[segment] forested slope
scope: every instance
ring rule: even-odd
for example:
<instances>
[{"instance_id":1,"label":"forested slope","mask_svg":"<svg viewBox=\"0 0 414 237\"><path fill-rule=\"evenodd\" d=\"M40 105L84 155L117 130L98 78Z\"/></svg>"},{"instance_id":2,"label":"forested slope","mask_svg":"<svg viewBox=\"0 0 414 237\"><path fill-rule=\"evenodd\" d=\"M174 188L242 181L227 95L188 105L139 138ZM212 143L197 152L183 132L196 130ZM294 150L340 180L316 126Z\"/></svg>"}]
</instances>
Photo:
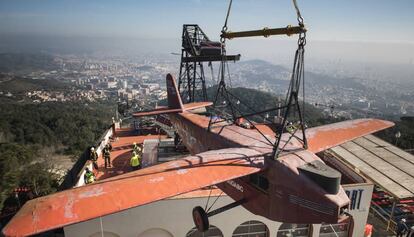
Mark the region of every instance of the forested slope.
<instances>
[{"instance_id":1,"label":"forested slope","mask_svg":"<svg viewBox=\"0 0 414 237\"><path fill-rule=\"evenodd\" d=\"M44 150L52 150L56 153L66 154L75 158L87 148L94 143L109 126L115 109L113 105L107 102L96 103L66 102L51 102L39 104L24 104L2 100L0 107L2 114L0 120L0 208L16 187L28 187L34 196L44 195L55 191L57 187L56 175L50 171L54 168L49 156L44 156Z\"/></svg>"}]
</instances>

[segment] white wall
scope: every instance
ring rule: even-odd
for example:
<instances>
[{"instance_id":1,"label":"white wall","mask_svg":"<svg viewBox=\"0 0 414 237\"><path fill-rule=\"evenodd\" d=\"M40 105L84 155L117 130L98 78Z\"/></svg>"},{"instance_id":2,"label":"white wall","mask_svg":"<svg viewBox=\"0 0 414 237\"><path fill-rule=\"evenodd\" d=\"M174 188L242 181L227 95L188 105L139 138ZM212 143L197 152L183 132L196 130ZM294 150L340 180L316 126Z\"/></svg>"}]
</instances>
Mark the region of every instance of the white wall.
<instances>
[{"instance_id":1,"label":"white wall","mask_svg":"<svg viewBox=\"0 0 414 237\"><path fill-rule=\"evenodd\" d=\"M105 146L109 141L109 138L113 135L113 131L111 126L104 134L105 134L100 144L96 149L96 151L99 157L101 155L102 151ZM80 174L79 179L74 187L77 187L85 185L84 179L85 169L83 169ZM92 162L89 161L89 159L86 163L84 168L88 168L91 170L93 170Z\"/></svg>"},{"instance_id":2,"label":"white wall","mask_svg":"<svg viewBox=\"0 0 414 237\"><path fill-rule=\"evenodd\" d=\"M85 185L84 175L85 173L85 169L84 169L83 169L75 186L73 187L77 187ZM86 166L85 164L85 168L87 167L89 170L93 170L92 161L91 163L88 159Z\"/></svg>"},{"instance_id":3,"label":"white wall","mask_svg":"<svg viewBox=\"0 0 414 237\"><path fill-rule=\"evenodd\" d=\"M121 236L130 237L136 237L143 232L149 229L156 228L160 228L168 231L174 236L186 236L187 232L191 230L194 226L192 219L192 208L199 205L204 206L208 198L193 198L191 199L175 199L165 200L127 210L114 214L102 217L102 226L104 231L112 232ZM223 232L224 236L231 236L237 226L248 220L257 220L265 223L268 227L272 236L276 236L276 231L280 223L270 221L262 217L251 214L250 212L241 207L239 207L217 215L210 218L210 224L218 227ZM64 228L65 232L65 236L69 237L82 236L88 236L101 230L100 218L69 226ZM220 207L233 201L230 198L222 195L216 203L214 207Z\"/></svg>"},{"instance_id":4,"label":"white wall","mask_svg":"<svg viewBox=\"0 0 414 237\"><path fill-rule=\"evenodd\" d=\"M366 183L364 184L352 184L343 186L350 199L351 199L351 203L349 213L353 216L354 220L354 227L353 236L359 237L364 235L365 225L366 225L369 213L372 196L373 190L375 185L371 183Z\"/></svg>"}]
</instances>

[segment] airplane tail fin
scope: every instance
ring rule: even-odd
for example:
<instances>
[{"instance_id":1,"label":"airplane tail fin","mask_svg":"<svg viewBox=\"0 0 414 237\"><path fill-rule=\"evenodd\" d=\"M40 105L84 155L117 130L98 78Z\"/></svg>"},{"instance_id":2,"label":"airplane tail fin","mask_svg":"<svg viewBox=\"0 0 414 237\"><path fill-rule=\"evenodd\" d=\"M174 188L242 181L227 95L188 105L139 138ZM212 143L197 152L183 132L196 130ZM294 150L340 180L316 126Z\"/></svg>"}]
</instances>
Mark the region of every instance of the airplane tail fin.
<instances>
[{"instance_id":1,"label":"airplane tail fin","mask_svg":"<svg viewBox=\"0 0 414 237\"><path fill-rule=\"evenodd\" d=\"M138 112L133 114L134 117L138 117L155 115L164 114L177 113L181 113L185 111L196 109L212 105L212 102L196 102L185 104L183 104L180 96L176 82L174 78L171 74L167 74L166 78L167 96L168 106L161 106L153 110L147 111Z\"/></svg>"},{"instance_id":2,"label":"airplane tail fin","mask_svg":"<svg viewBox=\"0 0 414 237\"><path fill-rule=\"evenodd\" d=\"M173 109L179 109L183 110L183 106L182 102L178 89L176 82L174 78L171 74L167 74L166 79L167 96L168 104L168 108Z\"/></svg>"}]
</instances>

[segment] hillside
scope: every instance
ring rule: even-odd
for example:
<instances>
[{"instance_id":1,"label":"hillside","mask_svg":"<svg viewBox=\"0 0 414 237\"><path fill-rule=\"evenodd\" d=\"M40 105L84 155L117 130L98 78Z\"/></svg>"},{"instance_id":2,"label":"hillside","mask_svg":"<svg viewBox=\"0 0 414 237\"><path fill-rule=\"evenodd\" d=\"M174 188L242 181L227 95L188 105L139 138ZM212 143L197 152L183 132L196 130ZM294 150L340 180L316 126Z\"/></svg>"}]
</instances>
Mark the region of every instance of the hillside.
<instances>
[{"instance_id":1,"label":"hillside","mask_svg":"<svg viewBox=\"0 0 414 237\"><path fill-rule=\"evenodd\" d=\"M260 88L267 89L276 93L283 93L287 88L289 84L291 69L279 65L275 65L265 61L259 60L249 60L247 61L243 61L236 64L232 65L232 72L237 72L235 76L232 78L233 86L237 87ZM362 90L366 89L365 86L353 78L336 78L332 76L310 72L306 72L305 76L305 86L310 93L317 91L324 87L329 86Z\"/></svg>"},{"instance_id":2,"label":"hillside","mask_svg":"<svg viewBox=\"0 0 414 237\"><path fill-rule=\"evenodd\" d=\"M11 53L0 53L0 72L30 72L42 70L54 70L57 66L58 68L58 64L51 55L44 54L33 54Z\"/></svg>"},{"instance_id":3,"label":"hillside","mask_svg":"<svg viewBox=\"0 0 414 237\"><path fill-rule=\"evenodd\" d=\"M95 143L109 126L114 109L114 105L106 102L85 104L76 102L52 102L37 104L25 104L4 100L0 105L1 114L0 119L0 211L4 203L5 209L17 206L13 191L17 187L26 187L30 189L35 197L45 195L56 191L58 187L58 176L52 172L61 162L58 158L69 157L78 158L83 151ZM6 213L13 211L7 210L2 210Z\"/></svg>"},{"instance_id":4,"label":"hillside","mask_svg":"<svg viewBox=\"0 0 414 237\"><path fill-rule=\"evenodd\" d=\"M17 93L23 93L28 91L39 90L59 90L66 89L70 86L66 83L55 79L34 79L19 77L15 77L13 78L8 80L0 81L0 91L6 92Z\"/></svg>"},{"instance_id":5,"label":"hillside","mask_svg":"<svg viewBox=\"0 0 414 237\"><path fill-rule=\"evenodd\" d=\"M39 145L45 147L50 147L63 145L65 147L62 152L72 155L78 155L88 146L92 144L110 124L111 119L114 108L112 104L102 102L98 103L84 104L80 102L50 102L38 104L6 103L4 101L0 105L0 110L3 114L0 118L0 143L17 143L23 145Z\"/></svg>"},{"instance_id":6,"label":"hillside","mask_svg":"<svg viewBox=\"0 0 414 237\"><path fill-rule=\"evenodd\" d=\"M235 88L229 88L230 93L234 94L237 97L243 102L238 106L240 110L243 114L252 113L253 111L247 107L249 107L257 111L262 111L268 109L275 108L278 104L278 97L283 98L284 100L285 96L278 96L277 95L261 91L254 89L245 88L241 87ZM330 118L327 118L323 115L321 110L309 104L305 104L305 120L309 125L314 126L335 121ZM217 89L216 85L207 89L208 99L213 102ZM264 120L259 116L253 116L252 119L261 123ZM271 117L276 115L276 112L272 112L268 114ZM237 100L232 103L236 104ZM247 106L242 105L244 102ZM228 113L231 111L227 111Z\"/></svg>"},{"instance_id":7,"label":"hillside","mask_svg":"<svg viewBox=\"0 0 414 237\"><path fill-rule=\"evenodd\" d=\"M413 152L414 146L414 117L406 116L407 117L402 117L398 120L393 122L396 124L393 128L387 129L375 134L376 135L392 144L396 144L400 148ZM277 103L277 96L273 94L260 91L254 89L242 88L233 88L228 90L241 99L252 108L258 111L275 107ZM307 103L305 106L304 114L306 123L311 127L327 124L344 120L344 118L333 118L324 116L321 110ZM207 91L209 100L213 100L217 89L216 87L210 87ZM250 113L253 112L244 106L240 106L241 111L244 113ZM257 116L252 119L261 123L263 119ZM395 134L400 131L401 137L396 138ZM270 113L271 116L276 114L274 113Z\"/></svg>"},{"instance_id":8,"label":"hillside","mask_svg":"<svg viewBox=\"0 0 414 237\"><path fill-rule=\"evenodd\" d=\"M405 149L414 154L414 117L411 117L407 116L405 117L401 117L399 121L393 121L395 122L395 126L389 129L382 131L377 134L376 135L392 144L396 145L401 148ZM398 132L400 135L400 137L395 136Z\"/></svg>"}]
</instances>

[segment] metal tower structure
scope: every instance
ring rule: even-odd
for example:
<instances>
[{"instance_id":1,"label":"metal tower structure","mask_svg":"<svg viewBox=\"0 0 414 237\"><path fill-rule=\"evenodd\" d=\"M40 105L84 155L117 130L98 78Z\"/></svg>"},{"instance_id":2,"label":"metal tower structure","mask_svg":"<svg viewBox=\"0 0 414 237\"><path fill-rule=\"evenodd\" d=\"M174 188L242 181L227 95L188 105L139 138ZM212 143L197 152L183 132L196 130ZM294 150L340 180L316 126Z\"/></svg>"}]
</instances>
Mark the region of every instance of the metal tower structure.
<instances>
[{"instance_id":1,"label":"metal tower structure","mask_svg":"<svg viewBox=\"0 0 414 237\"><path fill-rule=\"evenodd\" d=\"M185 103L197 101L207 101L207 96L203 62L207 62L222 61L221 46L220 42L211 41L197 24L183 24L182 41L182 47L180 68L178 86L183 102ZM240 59L240 55L228 55L224 60L235 61Z\"/></svg>"}]
</instances>

